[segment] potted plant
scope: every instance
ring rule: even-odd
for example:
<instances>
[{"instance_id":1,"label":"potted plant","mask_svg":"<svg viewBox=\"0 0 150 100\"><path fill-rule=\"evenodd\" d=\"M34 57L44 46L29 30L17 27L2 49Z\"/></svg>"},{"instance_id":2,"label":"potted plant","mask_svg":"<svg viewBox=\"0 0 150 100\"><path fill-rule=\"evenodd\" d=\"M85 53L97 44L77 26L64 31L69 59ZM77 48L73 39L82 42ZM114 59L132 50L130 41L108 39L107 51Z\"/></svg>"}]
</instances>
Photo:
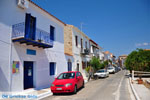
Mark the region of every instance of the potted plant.
<instances>
[{"instance_id":1,"label":"potted plant","mask_svg":"<svg viewBox=\"0 0 150 100\"><path fill-rule=\"evenodd\" d=\"M137 79L138 83L139 84L143 84L143 80L140 74L139 79Z\"/></svg>"}]
</instances>

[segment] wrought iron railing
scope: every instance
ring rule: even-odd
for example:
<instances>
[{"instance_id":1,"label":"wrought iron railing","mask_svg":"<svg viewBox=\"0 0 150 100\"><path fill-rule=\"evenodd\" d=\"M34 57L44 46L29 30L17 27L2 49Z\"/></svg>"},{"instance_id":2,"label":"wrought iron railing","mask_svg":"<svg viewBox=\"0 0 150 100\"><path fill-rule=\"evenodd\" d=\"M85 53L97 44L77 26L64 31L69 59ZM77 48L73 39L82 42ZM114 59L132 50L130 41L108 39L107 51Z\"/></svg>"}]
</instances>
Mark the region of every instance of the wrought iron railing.
<instances>
[{"instance_id":1,"label":"wrought iron railing","mask_svg":"<svg viewBox=\"0 0 150 100\"><path fill-rule=\"evenodd\" d=\"M47 32L41 29L37 28L36 29L35 38L34 42L35 41L48 44L53 45L53 42L50 38L50 33ZM19 23L12 26L12 39L23 38L25 38L25 22L21 22L23 23Z\"/></svg>"},{"instance_id":2,"label":"wrought iron railing","mask_svg":"<svg viewBox=\"0 0 150 100\"><path fill-rule=\"evenodd\" d=\"M25 33L25 23L23 22L21 23L19 23L12 26L12 39L14 39L24 37Z\"/></svg>"}]
</instances>

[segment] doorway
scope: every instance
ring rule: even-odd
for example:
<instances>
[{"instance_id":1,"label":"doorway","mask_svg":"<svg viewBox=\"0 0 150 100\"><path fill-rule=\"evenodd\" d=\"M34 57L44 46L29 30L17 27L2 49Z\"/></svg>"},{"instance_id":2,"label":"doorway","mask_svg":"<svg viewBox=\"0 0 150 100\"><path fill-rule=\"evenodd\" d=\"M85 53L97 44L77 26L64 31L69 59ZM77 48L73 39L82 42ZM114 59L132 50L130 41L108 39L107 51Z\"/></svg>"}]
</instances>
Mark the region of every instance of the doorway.
<instances>
[{"instance_id":1,"label":"doorway","mask_svg":"<svg viewBox=\"0 0 150 100\"><path fill-rule=\"evenodd\" d=\"M79 71L79 63L77 63L77 71Z\"/></svg>"},{"instance_id":2,"label":"doorway","mask_svg":"<svg viewBox=\"0 0 150 100\"><path fill-rule=\"evenodd\" d=\"M33 62L31 61L24 61L24 89L34 88L33 87Z\"/></svg>"}]
</instances>

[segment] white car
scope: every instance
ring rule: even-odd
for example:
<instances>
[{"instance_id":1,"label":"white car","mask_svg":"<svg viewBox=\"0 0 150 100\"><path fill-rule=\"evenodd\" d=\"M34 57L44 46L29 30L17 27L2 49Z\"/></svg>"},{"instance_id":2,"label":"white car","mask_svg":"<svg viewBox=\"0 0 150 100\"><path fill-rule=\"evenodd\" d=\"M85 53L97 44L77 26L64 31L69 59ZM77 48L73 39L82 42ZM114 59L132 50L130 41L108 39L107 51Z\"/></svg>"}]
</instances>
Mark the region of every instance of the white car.
<instances>
[{"instance_id":1,"label":"white car","mask_svg":"<svg viewBox=\"0 0 150 100\"><path fill-rule=\"evenodd\" d=\"M95 74L94 72L94 75L100 78L108 77L109 76L109 72L105 69L100 69L102 70L98 70Z\"/></svg>"},{"instance_id":2,"label":"white car","mask_svg":"<svg viewBox=\"0 0 150 100\"><path fill-rule=\"evenodd\" d=\"M115 69L112 65L111 67L108 67L107 69L109 73L113 73L114 75L115 71Z\"/></svg>"}]
</instances>

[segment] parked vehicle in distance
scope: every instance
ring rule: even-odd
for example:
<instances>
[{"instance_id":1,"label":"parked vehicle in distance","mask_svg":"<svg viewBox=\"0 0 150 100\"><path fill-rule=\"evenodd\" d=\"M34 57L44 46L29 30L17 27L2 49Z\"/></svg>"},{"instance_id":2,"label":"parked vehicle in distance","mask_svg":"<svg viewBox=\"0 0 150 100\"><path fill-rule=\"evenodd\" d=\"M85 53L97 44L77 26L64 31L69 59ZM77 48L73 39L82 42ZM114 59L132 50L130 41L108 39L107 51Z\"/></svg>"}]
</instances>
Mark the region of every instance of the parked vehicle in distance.
<instances>
[{"instance_id":1,"label":"parked vehicle in distance","mask_svg":"<svg viewBox=\"0 0 150 100\"><path fill-rule=\"evenodd\" d=\"M78 71L68 71L70 72L65 72L60 74L54 81L51 86L51 90L53 94L60 93L76 93L79 88L84 87L84 80L82 74Z\"/></svg>"},{"instance_id":2,"label":"parked vehicle in distance","mask_svg":"<svg viewBox=\"0 0 150 100\"><path fill-rule=\"evenodd\" d=\"M108 67L107 69L110 74L113 73L114 75L115 71L115 68L112 66Z\"/></svg>"},{"instance_id":3,"label":"parked vehicle in distance","mask_svg":"<svg viewBox=\"0 0 150 100\"><path fill-rule=\"evenodd\" d=\"M122 69L120 67L116 66L115 68L115 72L118 72Z\"/></svg>"},{"instance_id":4,"label":"parked vehicle in distance","mask_svg":"<svg viewBox=\"0 0 150 100\"><path fill-rule=\"evenodd\" d=\"M109 76L109 72L105 69L101 69L99 70L95 73L93 74L96 76L100 78L104 78Z\"/></svg>"}]
</instances>

